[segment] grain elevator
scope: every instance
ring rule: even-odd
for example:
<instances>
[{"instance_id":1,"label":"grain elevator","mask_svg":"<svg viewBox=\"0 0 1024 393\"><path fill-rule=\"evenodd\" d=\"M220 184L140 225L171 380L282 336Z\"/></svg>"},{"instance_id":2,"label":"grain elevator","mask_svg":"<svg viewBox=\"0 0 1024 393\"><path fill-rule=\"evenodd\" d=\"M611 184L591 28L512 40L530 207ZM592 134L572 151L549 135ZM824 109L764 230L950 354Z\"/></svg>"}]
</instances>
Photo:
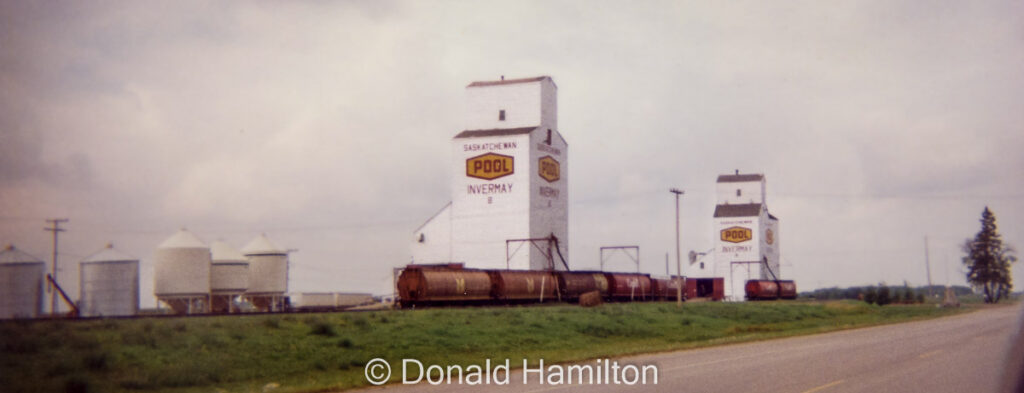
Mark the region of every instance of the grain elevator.
<instances>
[{"instance_id":1,"label":"grain elevator","mask_svg":"<svg viewBox=\"0 0 1024 393\"><path fill-rule=\"evenodd\" d=\"M557 87L549 76L531 78L473 82L465 88L465 110L463 130L451 139L452 161L450 168L452 179L451 201L415 231L411 248L413 263L464 263L466 267L498 269L566 270L568 257L568 159L567 144L557 128Z\"/></svg>"},{"instance_id":2,"label":"grain elevator","mask_svg":"<svg viewBox=\"0 0 1024 393\"><path fill-rule=\"evenodd\" d=\"M778 218L769 213L766 201L766 182L763 174L742 174L737 170L734 174L720 175L716 183L716 205L714 213L714 241L716 245L709 262L701 262L690 267L688 276L696 279L716 277L723 277L725 282L724 294L727 299L737 301L744 300L744 286L747 280L781 280L778 226Z\"/></svg>"}]
</instances>

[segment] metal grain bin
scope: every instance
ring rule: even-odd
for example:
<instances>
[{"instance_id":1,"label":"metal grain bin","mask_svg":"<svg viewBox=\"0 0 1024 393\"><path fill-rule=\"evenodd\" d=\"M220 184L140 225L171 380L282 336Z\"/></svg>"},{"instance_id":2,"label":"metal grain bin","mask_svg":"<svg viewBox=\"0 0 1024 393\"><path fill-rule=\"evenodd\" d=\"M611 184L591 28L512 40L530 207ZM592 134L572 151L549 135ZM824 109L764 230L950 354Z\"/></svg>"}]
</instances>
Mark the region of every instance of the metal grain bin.
<instances>
[{"instance_id":1,"label":"metal grain bin","mask_svg":"<svg viewBox=\"0 0 1024 393\"><path fill-rule=\"evenodd\" d=\"M249 279L247 293L259 294L268 293L283 293L287 291L288 277L288 256L287 251L279 247L269 240L264 234L254 239L241 250L249 262Z\"/></svg>"},{"instance_id":2,"label":"metal grain bin","mask_svg":"<svg viewBox=\"0 0 1024 393\"><path fill-rule=\"evenodd\" d=\"M32 256L17 249L12 245L8 245L0 254L0 319L25 318L36 318L42 313L43 293L44 262Z\"/></svg>"},{"instance_id":3,"label":"metal grain bin","mask_svg":"<svg viewBox=\"0 0 1024 393\"><path fill-rule=\"evenodd\" d=\"M222 292L232 292L243 293L249 288L249 261L246 256L225 242L217 240L211 243L210 247L211 251L211 276L210 283L211 291L215 293Z\"/></svg>"},{"instance_id":4,"label":"metal grain bin","mask_svg":"<svg viewBox=\"0 0 1024 393\"><path fill-rule=\"evenodd\" d=\"M224 313L236 311L236 299L245 293L248 288L249 276L249 263L246 256L225 242L219 240L211 243L211 270L210 274L211 300L211 311L217 313Z\"/></svg>"},{"instance_id":5,"label":"metal grain bin","mask_svg":"<svg viewBox=\"0 0 1024 393\"><path fill-rule=\"evenodd\" d=\"M188 313L205 312L208 308L208 304L210 289L210 276L211 256L210 249L193 234L184 228L169 238L156 249L154 256L155 269L154 276L155 280L154 293L158 299L166 303L178 313Z\"/></svg>"},{"instance_id":6,"label":"metal grain bin","mask_svg":"<svg viewBox=\"0 0 1024 393\"><path fill-rule=\"evenodd\" d=\"M79 307L80 315L85 317L102 316L126 316L137 315L139 308L139 259L118 251L110 243L102 250L80 262L80 288Z\"/></svg>"},{"instance_id":7,"label":"metal grain bin","mask_svg":"<svg viewBox=\"0 0 1024 393\"><path fill-rule=\"evenodd\" d=\"M288 287L288 274L289 264L287 251L279 247L267 238L265 234L257 237L242 249L242 253L246 256L249 262L249 281L245 296L259 309L265 311L274 311L282 309L284 305L284 295Z\"/></svg>"}]
</instances>

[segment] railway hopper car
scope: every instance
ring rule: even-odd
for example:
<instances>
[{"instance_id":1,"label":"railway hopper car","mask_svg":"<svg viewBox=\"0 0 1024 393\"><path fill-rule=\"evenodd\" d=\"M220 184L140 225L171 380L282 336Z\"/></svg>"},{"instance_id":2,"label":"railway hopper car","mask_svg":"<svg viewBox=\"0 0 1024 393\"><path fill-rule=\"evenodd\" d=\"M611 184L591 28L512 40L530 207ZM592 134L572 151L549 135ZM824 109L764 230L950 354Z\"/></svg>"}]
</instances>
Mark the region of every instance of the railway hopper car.
<instances>
[{"instance_id":1,"label":"railway hopper car","mask_svg":"<svg viewBox=\"0 0 1024 393\"><path fill-rule=\"evenodd\" d=\"M682 292L683 299L685 300L686 296L685 290L681 291L679 289L679 285L685 285L685 278L651 278L651 287L653 300L676 300L679 296L679 292Z\"/></svg>"},{"instance_id":2,"label":"railway hopper car","mask_svg":"<svg viewBox=\"0 0 1024 393\"><path fill-rule=\"evenodd\" d=\"M556 301L560 299L559 287L559 281L552 272L542 271L500 270L488 270L492 286L492 294L494 299L500 302L535 302Z\"/></svg>"},{"instance_id":3,"label":"railway hopper car","mask_svg":"<svg viewBox=\"0 0 1024 393\"><path fill-rule=\"evenodd\" d=\"M607 297L608 291L608 282L603 273L597 272L572 272L562 271L556 273L563 300L570 301L577 301L582 294L594 291L599 291L601 298Z\"/></svg>"},{"instance_id":4,"label":"railway hopper car","mask_svg":"<svg viewBox=\"0 0 1024 393\"><path fill-rule=\"evenodd\" d=\"M650 300L652 294L651 289L651 280L649 275L637 273L605 273L608 283L608 293L607 298L612 301L627 301Z\"/></svg>"},{"instance_id":5,"label":"railway hopper car","mask_svg":"<svg viewBox=\"0 0 1024 393\"><path fill-rule=\"evenodd\" d=\"M492 296L492 280L487 271L462 268L458 265L444 265L436 266L410 265L400 274L397 285L402 307L412 307L418 305L438 304L442 303L451 304L482 302L490 301Z\"/></svg>"},{"instance_id":6,"label":"railway hopper car","mask_svg":"<svg viewBox=\"0 0 1024 393\"><path fill-rule=\"evenodd\" d=\"M784 299L789 300L796 299L797 295L796 287L794 281L757 280L748 280L745 286L746 298L749 300L767 300Z\"/></svg>"},{"instance_id":7,"label":"railway hopper car","mask_svg":"<svg viewBox=\"0 0 1024 393\"><path fill-rule=\"evenodd\" d=\"M553 301L575 302L585 293L596 291L607 301L631 301L676 300L678 284L685 283L684 279L652 279L648 274L636 273L611 273L595 271L533 271L529 270L465 269L462 264L440 264L436 265L408 265L397 278L398 303L401 307L461 305L542 303Z\"/></svg>"},{"instance_id":8,"label":"railway hopper car","mask_svg":"<svg viewBox=\"0 0 1024 393\"><path fill-rule=\"evenodd\" d=\"M769 280L749 280L745 285L746 298L749 300L773 300L779 298L779 286L777 282Z\"/></svg>"},{"instance_id":9,"label":"railway hopper car","mask_svg":"<svg viewBox=\"0 0 1024 393\"><path fill-rule=\"evenodd\" d=\"M792 300L797 298L797 291L795 282L790 280L784 281L779 281L779 288L780 298L783 299Z\"/></svg>"}]
</instances>

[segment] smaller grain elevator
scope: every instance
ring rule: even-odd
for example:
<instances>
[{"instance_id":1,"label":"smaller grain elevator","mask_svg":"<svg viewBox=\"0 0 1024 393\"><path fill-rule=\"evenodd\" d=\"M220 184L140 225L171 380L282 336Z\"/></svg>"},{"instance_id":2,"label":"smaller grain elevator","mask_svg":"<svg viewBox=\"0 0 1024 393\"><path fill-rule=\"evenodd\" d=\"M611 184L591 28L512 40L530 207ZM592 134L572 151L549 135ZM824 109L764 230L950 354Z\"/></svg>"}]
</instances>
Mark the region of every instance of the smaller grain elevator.
<instances>
[{"instance_id":1,"label":"smaller grain elevator","mask_svg":"<svg viewBox=\"0 0 1024 393\"><path fill-rule=\"evenodd\" d=\"M734 174L720 175L716 181L717 203L714 213L714 237L716 245L711 263L702 262L690 267L688 276L696 278L723 277L725 282L724 295L728 300L739 301L744 300L744 285L749 280L781 280L779 238L779 219L768 212L766 201L766 183L764 174L742 174L737 170Z\"/></svg>"}]
</instances>

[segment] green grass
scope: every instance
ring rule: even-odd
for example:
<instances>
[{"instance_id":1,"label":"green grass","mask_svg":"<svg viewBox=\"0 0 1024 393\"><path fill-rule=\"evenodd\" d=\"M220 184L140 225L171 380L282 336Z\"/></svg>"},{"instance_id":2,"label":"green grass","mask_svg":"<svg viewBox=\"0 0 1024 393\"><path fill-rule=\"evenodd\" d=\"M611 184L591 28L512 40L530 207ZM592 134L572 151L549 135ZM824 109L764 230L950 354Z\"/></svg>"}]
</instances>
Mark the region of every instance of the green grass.
<instances>
[{"instance_id":1,"label":"green grass","mask_svg":"<svg viewBox=\"0 0 1024 393\"><path fill-rule=\"evenodd\" d=\"M961 311L925 306L871 306L855 301L832 302L690 303L679 309L672 303L608 304L590 309L570 305L442 309L322 314L296 314L74 321L0 322L0 375L4 375L4 391L263 391L268 384L277 384L276 392L317 391L365 386L363 367L368 360L381 357L395 365L405 358L420 359L424 364L461 365L481 364L488 358L496 361L528 359L550 363L670 350L804 334L947 315Z\"/></svg>"}]
</instances>

